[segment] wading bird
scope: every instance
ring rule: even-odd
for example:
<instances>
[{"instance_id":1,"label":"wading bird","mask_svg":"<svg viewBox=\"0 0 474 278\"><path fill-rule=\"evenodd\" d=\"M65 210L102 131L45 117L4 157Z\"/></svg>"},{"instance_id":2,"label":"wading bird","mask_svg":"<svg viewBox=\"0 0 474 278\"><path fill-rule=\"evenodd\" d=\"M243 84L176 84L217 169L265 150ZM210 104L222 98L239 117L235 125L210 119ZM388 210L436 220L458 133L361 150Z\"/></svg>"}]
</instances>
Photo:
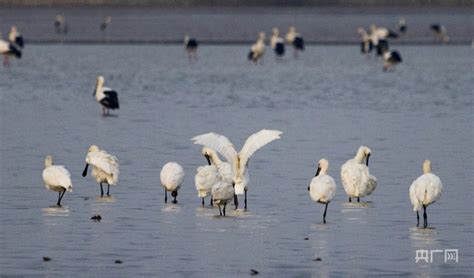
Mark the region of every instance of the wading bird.
<instances>
[{"instance_id":1,"label":"wading bird","mask_svg":"<svg viewBox=\"0 0 474 278\"><path fill-rule=\"evenodd\" d=\"M198 193L198 197L202 199L202 206L206 205L205 204L205 198L207 195L211 195L210 201L210 205L213 205L212 195L211 194L212 186L222 179L216 165L211 163L210 157L206 154L203 148L203 154L208 161L208 165L198 167L197 172L195 176L195 186Z\"/></svg>"},{"instance_id":2,"label":"wading bird","mask_svg":"<svg viewBox=\"0 0 474 278\"><path fill-rule=\"evenodd\" d=\"M176 204L177 202L178 191L183 183L184 175L184 171L181 165L175 162L169 162L164 165L160 173L160 179L165 191L165 203L167 203L167 192L170 191L173 198L172 203Z\"/></svg>"},{"instance_id":3,"label":"wading bird","mask_svg":"<svg viewBox=\"0 0 474 278\"><path fill-rule=\"evenodd\" d=\"M325 205L325 209L323 215L323 222L326 223L326 216L328 205L334 197L336 192L336 184L333 178L328 175L328 170L329 164L326 159L321 159L318 163L318 167L316 173L309 186L308 185L308 189L311 199L314 201Z\"/></svg>"},{"instance_id":4,"label":"wading bird","mask_svg":"<svg viewBox=\"0 0 474 278\"><path fill-rule=\"evenodd\" d=\"M118 95L116 91L104 86L104 79L101 75L97 77L96 87L93 95L94 95L98 103L100 103L102 108L102 115L104 116L108 116L109 114L109 110L112 109L112 110L119 109L119 104Z\"/></svg>"},{"instance_id":5,"label":"wading bird","mask_svg":"<svg viewBox=\"0 0 474 278\"><path fill-rule=\"evenodd\" d=\"M232 171L234 175L233 180L236 195L241 195L245 194L245 209L247 209L247 196L249 176L248 173L248 163L251 156L258 150L269 143L277 139L279 139L282 132L277 130L266 130L264 129L250 136L249 136L239 153L235 149L232 143L225 136L214 133L209 133L197 136L191 139L194 143L208 147L223 155L232 166ZM238 207L238 201L237 196L235 196L236 210Z\"/></svg>"},{"instance_id":6,"label":"wading bird","mask_svg":"<svg viewBox=\"0 0 474 278\"><path fill-rule=\"evenodd\" d=\"M191 38L188 34L186 34L184 40L184 46L186 51L188 55L188 59L190 62L197 61L197 56L198 42L195 38Z\"/></svg>"},{"instance_id":7,"label":"wading bird","mask_svg":"<svg viewBox=\"0 0 474 278\"><path fill-rule=\"evenodd\" d=\"M98 146L94 145L91 145L88 150L88 153L85 160L86 164L82 176L85 177L87 176L89 164L92 166L92 175L99 184L101 191L101 198L104 194L103 183L107 184L107 196L110 196L109 189L110 191L110 185L117 185L118 181L119 173L119 166L118 159L114 156L108 153L104 150L100 150Z\"/></svg>"},{"instance_id":8,"label":"wading bird","mask_svg":"<svg viewBox=\"0 0 474 278\"><path fill-rule=\"evenodd\" d=\"M272 29L272 34L271 38L270 43L271 48L274 50L276 57L283 57L285 53L285 46L283 38L282 39L279 35L279 29L275 27L275 28Z\"/></svg>"},{"instance_id":9,"label":"wading bird","mask_svg":"<svg viewBox=\"0 0 474 278\"><path fill-rule=\"evenodd\" d=\"M55 30L57 34L61 34L66 35L68 31L68 26L65 17L62 15L57 15L55 18L54 24Z\"/></svg>"},{"instance_id":10,"label":"wading bird","mask_svg":"<svg viewBox=\"0 0 474 278\"><path fill-rule=\"evenodd\" d=\"M229 183L224 181L220 181L213 185L212 190L212 196L214 204L218 205L220 216L226 216L226 207L227 203L231 201L234 197L235 193L234 188L231 183ZM221 206L223 206L223 210L221 212Z\"/></svg>"},{"instance_id":11,"label":"wading bird","mask_svg":"<svg viewBox=\"0 0 474 278\"><path fill-rule=\"evenodd\" d=\"M100 30L103 32L105 32L109 25L111 24L112 18L111 16L105 16L100 26Z\"/></svg>"},{"instance_id":12,"label":"wading bird","mask_svg":"<svg viewBox=\"0 0 474 278\"><path fill-rule=\"evenodd\" d=\"M23 48L24 46L24 41L22 35L18 31L16 26L11 26L8 36L9 41L14 44L20 48Z\"/></svg>"},{"instance_id":13,"label":"wading bird","mask_svg":"<svg viewBox=\"0 0 474 278\"><path fill-rule=\"evenodd\" d=\"M430 28L434 33L437 39L442 42L445 43L449 42L449 37L447 34L447 30L445 26L440 24L432 24L430 27Z\"/></svg>"},{"instance_id":14,"label":"wading bird","mask_svg":"<svg viewBox=\"0 0 474 278\"><path fill-rule=\"evenodd\" d=\"M393 51L387 50L383 55L383 71L386 71L391 68L395 68L396 65L402 62L402 58L399 52L395 50L391 50Z\"/></svg>"},{"instance_id":15,"label":"wading bird","mask_svg":"<svg viewBox=\"0 0 474 278\"><path fill-rule=\"evenodd\" d=\"M265 34L264 32L260 32L257 40L255 44L252 45L250 51L248 55L248 59L256 63L260 60L262 64L263 62L263 57L265 49Z\"/></svg>"},{"instance_id":16,"label":"wading bird","mask_svg":"<svg viewBox=\"0 0 474 278\"><path fill-rule=\"evenodd\" d=\"M343 164L340 172L342 184L346 193L349 197L349 203L353 200L350 198L357 198L357 202L360 202L360 198L370 195L375 189L377 185L377 179L369 173L369 158L371 154L371 150L365 146L361 146L358 150L356 156ZM366 164L364 166L364 159Z\"/></svg>"},{"instance_id":17,"label":"wading bird","mask_svg":"<svg viewBox=\"0 0 474 278\"><path fill-rule=\"evenodd\" d=\"M442 184L440 178L431 172L431 160L425 160L423 164L423 174L414 181L410 187L409 192L410 199L414 210L417 214L417 226L419 226L419 212L423 207L424 227L425 229L428 225L426 209L429 205L434 203L440 199L442 191Z\"/></svg>"},{"instance_id":18,"label":"wading bird","mask_svg":"<svg viewBox=\"0 0 474 278\"><path fill-rule=\"evenodd\" d=\"M304 51L305 47L304 40L300 33L297 32L295 27L291 26L288 31L286 35L286 40L288 43L293 45L294 51L294 57L297 58L299 53L300 52Z\"/></svg>"},{"instance_id":19,"label":"wading bird","mask_svg":"<svg viewBox=\"0 0 474 278\"><path fill-rule=\"evenodd\" d=\"M13 56L19 59L22 57L22 52L20 47L10 42L1 39L1 33L0 36L0 53L3 57L3 66L8 68L10 65L10 56Z\"/></svg>"},{"instance_id":20,"label":"wading bird","mask_svg":"<svg viewBox=\"0 0 474 278\"><path fill-rule=\"evenodd\" d=\"M52 191L58 192L59 196L58 197L57 206L61 206L61 201L66 191L72 192L72 183L70 178L70 174L64 166L60 165L53 165L53 156L49 155L45 157L44 165L45 163L45 168L43 172L43 179L46 188Z\"/></svg>"}]
</instances>

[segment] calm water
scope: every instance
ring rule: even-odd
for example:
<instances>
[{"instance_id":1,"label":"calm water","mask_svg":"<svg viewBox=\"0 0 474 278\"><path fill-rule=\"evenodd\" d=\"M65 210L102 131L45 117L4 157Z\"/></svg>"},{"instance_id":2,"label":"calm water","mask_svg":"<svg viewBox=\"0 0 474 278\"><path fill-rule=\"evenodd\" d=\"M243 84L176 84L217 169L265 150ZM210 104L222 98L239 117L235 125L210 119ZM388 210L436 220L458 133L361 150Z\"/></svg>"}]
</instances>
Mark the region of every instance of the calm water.
<instances>
[{"instance_id":1,"label":"calm water","mask_svg":"<svg viewBox=\"0 0 474 278\"><path fill-rule=\"evenodd\" d=\"M180 46L131 46L28 45L23 60L14 61L11 70L0 69L0 222L0 274L117 277L149 275L158 276L246 276L253 267L263 276L401 275L428 276L444 274L472 275L473 269L473 142L472 49L466 46L398 47L405 61L395 72L383 73L380 61L361 56L357 46L333 46L309 47L299 60L274 61L272 53L268 52L263 66L256 66L246 61L247 47L237 46L201 48L199 63L190 66ZM229 217L219 218L217 209L201 208L194 185L195 169L205 163L198 146L191 144L190 137L211 131L227 135L239 149L248 135L263 128L281 129L283 137L256 153L250 164L249 211L228 210ZM378 189L360 204L348 203L339 179L339 170L342 163L353 156L361 143L372 147L371 171L379 180ZM415 216L408 197L408 189L412 181L421 174L421 164L426 157L433 161L433 170L443 181L444 191L440 201L427 209L430 229L417 229ZM113 198L100 199L98 185L90 178L81 178L87 147L95 143L117 156L121 164L120 184L112 189ZM330 173L338 183L338 191L328 210L328 224L322 225L323 206L311 201L306 188L315 171L317 162L322 156L330 161ZM74 191L65 195L62 209L53 208L58 194L45 190L42 180L43 161L46 154L53 154L56 163L65 165L72 174ZM159 170L167 161L177 161L185 167L186 177L176 205L164 203L164 196L159 180ZM115 117L103 118L92 95L96 74L104 74L107 85L119 91L121 107ZM441 250L459 248L459 264L444 263L443 254L436 254L433 264L415 263L416 249ZM100 213L103 221L95 224L89 218ZM41 256L49 256L53 261L43 262Z\"/></svg>"}]
</instances>

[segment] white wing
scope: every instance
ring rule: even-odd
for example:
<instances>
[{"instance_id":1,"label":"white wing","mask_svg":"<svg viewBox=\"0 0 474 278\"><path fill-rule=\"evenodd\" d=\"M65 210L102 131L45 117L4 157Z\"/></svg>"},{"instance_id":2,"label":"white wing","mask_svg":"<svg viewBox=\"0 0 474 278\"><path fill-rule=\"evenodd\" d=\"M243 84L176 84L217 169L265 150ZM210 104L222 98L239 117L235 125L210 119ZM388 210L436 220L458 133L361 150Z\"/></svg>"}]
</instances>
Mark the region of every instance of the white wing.
<instances>
[{"instance_id":1,"label":"white wing","mask_svg":"<svg viewBox=\"0 0 474 278\"><path fill-rule=\"evenodd\" d=\"M414 211L420 211L421 209L421 202L419 202L416 196L416 192L417 180L415 180L412 184L409 189L409 195L411 202L414 207Z\"/></svg>"},{"instance_id":2,"label":"white wing","mask_svg":"<svg viewBox=\"0 0 474 278\"><path fill-rule=\"evenodd\" d=\"M201 197L205 197L211 190L213 185L220 179L220 175L218 171L216 166L212 165L208 165L206 166L202 166L197 169L197 173L195 176L195 184L196 188L198 191L198 196Z\"/></svg>"},{"instance_id":3,"label":"white wing","mask_svg":"<svg viewBox=\"0 0 474 278\"><path fill-rule=\"evenodd\" d=\"M239 165L240 169L244 169L250 157L259 149L273 141L280 138L282 132L277 130L266 130L264 129L250 136L246 141L244 145L239 153L240 161Z\"/></svg>"},{"instance_id":4,"label":"white wing","mask_svg":"<svg viewBox=\"0 0 474 278\"><path fill-rule=\"evenodd\" d=\"M55 166L50 166L44 169L43 174L43 179L45 183L46 184L51 186L58 187L59 186L64 188L68 191L72 191L72 183L70 178L70 174L67 169L63 166L59 165L53 165Z\"/></svg>"},{"instance_id":5,"label":"white wing","mask_svg":"<svg viewBox=\"0 0 474 278\"><path fill-rule=\"evenodd\" d=\"M115 156L111 155L106 152L102 150L101 151L95 152L91 152L87 155L86 160L86 162L98 168L107 174L117 177L118 177L119 171L119 167L118 160Z\"/></svg>"},{"instance_id":6,"label":"white wing","mask_svg":"<svg viewBox=\"0 0 474 278\"><path fill-rule=\"evenodd\" d=\"M208 147L216 151L226 158L229 163L233 163L237 157L237 153L232 143L225 136L214 133L206 133L208 134L203 134L195 137L191 139L194 143Z\"/></svg>"}]
</instances>

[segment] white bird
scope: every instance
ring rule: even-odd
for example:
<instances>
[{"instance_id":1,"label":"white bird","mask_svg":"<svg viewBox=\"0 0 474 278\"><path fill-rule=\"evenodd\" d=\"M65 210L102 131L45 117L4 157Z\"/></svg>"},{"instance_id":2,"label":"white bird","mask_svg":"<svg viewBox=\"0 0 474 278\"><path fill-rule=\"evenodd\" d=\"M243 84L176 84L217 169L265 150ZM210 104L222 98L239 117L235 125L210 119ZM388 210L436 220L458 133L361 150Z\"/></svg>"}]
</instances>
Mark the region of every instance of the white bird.
<instances>
[{"instance_id":1,"label":"white bird","mask_svg":"<svg viewBox=\"0 0 474 278\"><path fill-rule=\"evenodd\" d=\"M300 51L304 51L305 47L304 40L300 33L297 32L295 26L290 26L285 38L288 43L293 45L294 51L294 57L297 58Z\"/></svg>"},{"instance_id":2,"label":"white bird","mask_svg":"<svg viewBox=\"0 0 474 278\"><path fill-rule=\"evenodd\" d=\"M109 115L109 109L119 109L119 103L118 96L117 92L107 87L104 87L104 80L103 76L98 76L97 78L96 87L93 95L94 95L98 103L100 103L102 108L102 115L105 116Z\"/></svg>"},{"instance_id":3,"label":"white bird","mask_svg":"<svg viewBox=\"0 0 474 278\"><path fill-rule=\"evenodd\" d=\"M178 195L178 191L183 183L184 175L184 171L181 165L175 162L169 162L164 165L160 173L160 179L165 191L165 203L167 203L167 191L170 191L172 196L174 199L172 202L176 204L177 202L176 198Z\"/></svg>"},{"instance_id":4,"label":"white bird","mask_svg":"<svg viewBox=\"0 0 474 278\"><path fill-rule=\"evenodd\" d=\"M24 46L24 41L22 36L18 31L16 26L11 26L8 36L9 41L14 44L21 48L25 47Z\"/></svg>"},{"instance_id":5,"label":"white bird","mask_svg":"<svg viewBox=\"0 0 474 278\"><path fill-rule=\"evenodd\" d=\"M221 216L226 216L226 207L227 203L233 199L235 195L234 186L233 188L232 184L224 181L220 181L213 185L212 190L212 196L214 204L218 205L219 211ZM223 205L223 211L221 211L221 205Z\"/></svg>"},{"instance_id":6,"label":"white bird","mask_svg":"<svg viewBox=\"0 0 474 278\"><path fill-rule=\"evenodd\" d=\"M205 198L207 195L211 195L210 202L211 207L213 204L211 192L212 186L216 183L221 180L221 176L215 164L212 164L209 155L208 156L204 147L202 152L208 161L208 165L199 167L197 168L197 172L195 176L195 186L198 193L198 197L202 199L202 207L205 203Z\"/></svg>"},{"instance_id":7,"label":"white bird","mask_svg":"<svg viewBox=\"0 0 474 278\"><path fill-rule=\"evenodd\" d=\"M188 34L186 34L184 40L184 45L185 49L188 54L188 58L190 62L197 61L197 56L198 42L195 38L191 38Z\"/></svg>"},{"instance_id":8,"label":"white bird","mask_svg":"<svg viewBox=\"0 0 474 278\"><path fill-rule=\"evenodd\" d=\"M285 53L285 46L283 38L282 39L279 35L279 29L275 27L275 28L272 29L272 35L270 41L270 45L271 47L274 51L277 56L278 57L282 57Z\"/></svg>"},{"instance_id":9,"label":"white bird","mask_svg":"<svg viewBox=\"0 0 474 278\"><path fill-rule=\"evenodd\" d=\"M430 28L434 33L436 35L437 39L444 43L450 42L449 41L449 37L447 34L447 30L445 26L440 24L432 24L430 27Z\"/></svg>"},{"instance_id":10,"label":"white bird","mask_svg":"<svg viewBox=\"0 0 474 278\"><path fill-rule=\"evenodd\" d=\"M252 45L250 51L248 55L248 59L256 63L260 60L261 60L263 64L263 57L265 49L265 34L264 32L260 32L257 40L255 44Z\"/></svg>"},{"instance_id":11,"label":"white bird","mask_svg":"<svg viewBox=\"0 0 474 278\"><path fill-rule=\"evenodd\" d=\"M235 194L240 195L245 194L245 209L247 209L247 200L248 182L249 178L248 173L248 163L250 158L256 151L274 140L279 139L282 132L277 130L266 130L264 129L250 136L249 136L239 153L235 149L232 143L224 136L214 133L209 133L197 136L191 139L196 144L202 145L213 149L222 155L232 166L232 170L234 175L233 180L235 187ZM235 196L236 208L238 208L238 200Z\"/></svg>"},{"instance_id":12,"label":"white bird","mask_svg":"<svg viewBox=\"0 0 474 278\"><path fill-rule=\"evenodd\" d=\"M383 71L387 71L390 68L395 68L395 66L402 62L402 58L399 52L395 50L389 51L388 50L384 52L383 57Z\"/></svg>"},{"instance_id":13,"label":"white bird","mask_svg":"<svg viewBox=\"0 0 474 278\"><path fill-rule=\"evenodd\" d=\"M85 160L86 164L82 174L84 178L87 174L89 165L92 165L92 175L99 184L101 191L101 198L104 194L103 187L103 183L107 184L107 196L109 196L110 185L117 185L119 176L119 166L118 159L114 156L108 153L104 150L99 149L99 147L95 145L91 145L88 150L88 153Z\"/></svg>"},{"instance_id":14,"label":"white bird","mask_svg":"<svg viewBox=\"0 0 474 278\"><path fill-rule=\"evenodd\" d=\"M409 192L410 199L414 210L417 214L417 226L419 226L419 212L423 207L424 213L424 229L428 226L427 218L426 209L429 205L434 203L440 199L443 187L440 178L431 172L431 160L425 160L423 164L423 174L414 181L410 187Z\"/></svg>"},{"instance_id":15,"label":"white bird","mask_svg":"<svg viewBox=\"0 0 474 278\"><path fill-rule=\"evenodd\" d=\"M326 223L326 216L328 204L331 202L335 195L336 191L336 184L333 178L327 174L328 170L329 164L326 159L321 159L318 163L318 168L314 177L308 187L308 189L311 199L316 202L323 204L325 204L325 209L323 215L323 222Z\"/></svg>"},{"instance_id":16,"label":"white bird","mask_svg":"<svg viewBox=\"0 0 474 278\"><path fill-rule=\"evenodd\" d=\"M215 165L220 175L220 180L227 182L232 184L234 175L233 173L232 166L227 162L223 162L219 157L216 151L212 149L207 147L203 147L202 152L203 154L211 165Z\"/></svg>"},{"instance_id":17,"label":"white bird","mask_svg":"<svg viewBox=\"0 0 474 278\"><path fill-rule=\"evenodd\" d=\"M8 67L10 66L9 57L13 56L19 59L22 57L22 52L20 47L8 41L1 39L1 32L0 35L0 54L2 54L3 58L3 63L4 67Z\"/></svg>"},{"instance_id":18,"label":"white bird","mask_svg":"<svg viewBox=\"0 0 474 278\"><path fill-rule=\"evenodd\" d=\"M361 197L369 196L375 189L377 185L377 180L374 176L370 175L368 166L369 164L369 158L371 154L371 150L365 146L361 146L358 150L356 156L352 159L349 160L342 165L340 175L341 173L341 178L342 184L346 193L349 197L349 202L352 202L351 197L357 197L357 201L359 202ZM366 162L366 165L363 164L365 158Z\"/></svg>"},{"instance_id":19,"label":"white bird","mask_svg":"<svg viewBox=\"0 0 474 278\"><path fill-rule=\"evenodd\" d=\"M70 174L64 166L60 165L53 165L53 157L49 154L45 159L45 168L42 175L46 188L52 191L58 192L59 194L57 204L57 206L61 206L61 201L66 191L72 192L72 183L70 178Z\"/></svg>"}]
</instances>

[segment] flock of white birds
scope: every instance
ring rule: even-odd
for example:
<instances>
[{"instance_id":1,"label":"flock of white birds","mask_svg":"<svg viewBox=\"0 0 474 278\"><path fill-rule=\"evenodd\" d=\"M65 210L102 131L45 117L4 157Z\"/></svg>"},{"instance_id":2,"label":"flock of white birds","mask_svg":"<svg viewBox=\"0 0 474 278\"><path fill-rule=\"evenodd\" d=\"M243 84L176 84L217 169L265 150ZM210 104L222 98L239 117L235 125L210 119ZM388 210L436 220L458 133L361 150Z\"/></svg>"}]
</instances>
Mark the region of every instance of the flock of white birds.
<instances>
[{"instance_id":1,"label":"flock of white birds","mask_svg":"<svg viewBox=\"0 0 474 278\"><path fill-rule=\"evenodd\" d=\"M247 209L247 194L249 187L249 176L248 167L251 156L259 149L275 140L280 139L281 131L264 129L248 137L240 152L236 151L232 143L225 136L214 133L203 134L190 139L196 144L203 145L202 154L209 163L198 168L195 177L195 184L198 195L204 207L206 197L210 195L210 205L219 207L220 216L226 216L226 205L232 202L237 210L239 205L238 195L244 195L244 209ZM377 188L377 180L369 171L369 158L372 152L368 147L360 146L355 157L342 164L340 175L342 184L350 203L354 197L359 202L360 198L370 195ZM387 38L395 38L407 30L406 21L402 18L397 26L398 32L382 27L372 25L369 32L361 28L357 29L362 38L361 47L362 53L369 53L375 48L377 55L384 57L384 71L401 62L401 57L397 51L390 51ZM423 174L412 183L409 192L409 196L417 215L417 227L419 223L419 213L423 208L424 227L428 227L426 208L440 198L442 190L441 180L431 172L431 162L427 159L423 164ZM97 146L91 145L85 158L86 166L81 176L85 177L88 173L88 166L92 167L92 176L100 186L101 197L105 197L103 185L107 185L107 196L110 196L110 186L118 184L119 170L118 159ZM317 170L307 189L312 200L325 205L323 220L325 224L328 205L333 199L336 193L336 181L328 174L329 162L325 159L320 159ZM47 155L44 164L43 179L47 189L58 192L57 206L60 206L66 191L72 191L72 184L70 174L64 166L54 165L52 155ZM165 192L165 204L168 200L168 192L171 192L172 202L177 204L177 196L184 179L184 168L176 162L170 162L164 165L160 173L160 179ZM273 27L270 45L278 58L285 54L285 42L293 46L295 58L304 50L304 40L294 27L290 27L284 39L279 36L279 30ZM98 75L94 96L102 108L103 115L108 116L110 109L119 109L118 92L104 86L104 78ZM7 41L0 40L0 52L4 57L4 65L9 66L8 56L21 57L21 52L24 45L23 39L16 27L12 26ZM251 47L247 58L255 63L262 62L265 46L265 33L260 31L257 41ZM184 42L190 61L196 61L198 41L186 34ZM449 40L444 26L434 23L431 28L443 43ZM56 32L66 34L68 29L64 16L58 15L55 21ZM101 24L101 30L105 30L113 19L108 15ZM220 154L226 161L221 160Z\"/></svg>"}]
</instances>

